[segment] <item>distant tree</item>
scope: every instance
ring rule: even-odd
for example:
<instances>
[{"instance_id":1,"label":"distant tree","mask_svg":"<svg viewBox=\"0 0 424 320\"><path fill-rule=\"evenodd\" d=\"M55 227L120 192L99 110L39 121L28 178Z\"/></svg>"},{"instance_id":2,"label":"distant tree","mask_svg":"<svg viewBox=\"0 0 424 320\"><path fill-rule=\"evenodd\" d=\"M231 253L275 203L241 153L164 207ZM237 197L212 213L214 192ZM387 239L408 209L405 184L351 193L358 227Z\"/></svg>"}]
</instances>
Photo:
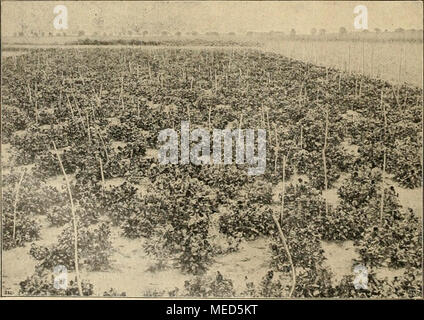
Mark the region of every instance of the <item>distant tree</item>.
<instances>
[{"instance_id":1,"label":"distant tree","mask_svg":"<svg viewBox=\"0 0 424 320\"><path fill-rule=\"evenodd\" d=\"M93 31L93 36L98 36L98 32L96 30L94 33Z\"/></svg>"},{"instance_id":2,"label":"distant tree","mask_svg":"<svg viewBox=\"0 0 424 320\"><path fill-rule=\"evenodd\" d=\"M293 38L297 37L296 36L296 32L295 29L291 29L290 33L290 37Z\"/></svg>"},{"instance_id":3,"label":"distant tree","mask_svg":"<svg viewBox=\"0 0 424 320\"><path fill-rule=\"evenodd\" d=\"M316 35L317 31L317 29L316 28L312 28L310 32L312 36L313 35Z\"/></svg>"},{"instance_id":4,"label":"distant tree","mask_svg":"<svg viewBox=\"0 0 424 320\"><path fill-rule=\"evenodd\" d=\"M144 30L142 34L144 35L142 36L147 36L148 35L148 31L146 30L145 31Z\"/></svg>"},{"instance_id":5,"label":"distant tree","mask_svg":"<svg viewBox=\"0 0 424 320\"><path fill-rule=\"evenodd\" d=\"M346 34L347 32L346 28L344 27L340 27L339 32L339 34Z\"/></svg>"},{"instance_id":6,"label":"distant tree","mask_svg":"<svg viewBox=\"0 0 424 320\"><path fill-rule=\"evenodd\" d=\"M80 36L80 37L85 35L85 31L81 30L78 32L78 36Z\"/></svg>"},{"instance_id":7,"label":"distant tree","mask_svg":"<svg viewBox=\"0 0 424 320\"><path fill-rule=\"evenodd\" d=\"M127 31L128 36L132 36L133 32L130 30Z\"/></svg>"},{"instance_id":8,"label":"distant tree","mask_svg":"<svg viewBox=\"0 0 424 320\"><path fill-rule=\"evenodd\" d=\"M51 33L50 31L48 34L49 37L52 37L53 35L52 31Z\"/></svg>"},{"instance_id":9,"label":"distant tree","mask_svg":"<svg viewBox=\"0 0 424 320\"><path fill-rule=\"evenodd\" d=\"M253 32L251 31L250 31L246 33L246 36L250 36L249 37L253 36Z\"/></svg>"},{"instance_id":10,"label":"distant tree","mask_svg":"<svg viewBox=\"0 0 424 320\"><path fill-rule=\"evenodd\" d=\"M168 34L168 32L166 31L162 31L161 34L163 36L167 36Z\"/></svg>"},{"instance_id":11,"label":"distant tree","mask_svg":"<svg viewBox=\"0 0 424 320\"><path fill-rule=\"evenodd\" d=\"M198 32L194 31L190 34L192 34L192 36L197 36L198 34Z\"/></svg>"},{"instance_id":12,"label":"distant tree","mask_svg":"<svg viewBox=\"0 0 424 320\"><path fill-rule=\"evenodd\" d=\"M178 31L174 34L178 37L182 36L181 35L181 32L179 31Z\"/></svg>"},{"instance_id":13,"label":"distant tree","mask_svg":"<svg viewBox=\"0 0 424 320\"><path fill-rule=\"evenodd\" d=\"M398 28L394 30L396 31L394 32L400 33L404 32L404 29L402 28Z\"/></svg>"},{"instance_id":14,"label":"distant tree","mask_svg":"<svg viewBox=\"0 0 424 320\"><path fill-rule=\"evenodd\" d=\"M235 36L235 32L229 32L228 35L233 36Z\"/></svg>"},{"instance_id":15,"label":"distant tree","mask_svg":"<svg viewBox=\"0 0 424 320\"><path fill-rule=\"evenodd\" d=\"M324 29L320 29L319 32L320 35L325 35L326 34L326 30Z\"/></svg>"},{"instance_id":16,"label":"distant tree","mask_svg":"<svg viewBox=\"0 0 424 320\"><path fill-rule=\"evenodd\" d=\"M381 31L381 29L377 28L376 28L373 30L377 33L380 33Z\"/></svg>"}]
</instances>

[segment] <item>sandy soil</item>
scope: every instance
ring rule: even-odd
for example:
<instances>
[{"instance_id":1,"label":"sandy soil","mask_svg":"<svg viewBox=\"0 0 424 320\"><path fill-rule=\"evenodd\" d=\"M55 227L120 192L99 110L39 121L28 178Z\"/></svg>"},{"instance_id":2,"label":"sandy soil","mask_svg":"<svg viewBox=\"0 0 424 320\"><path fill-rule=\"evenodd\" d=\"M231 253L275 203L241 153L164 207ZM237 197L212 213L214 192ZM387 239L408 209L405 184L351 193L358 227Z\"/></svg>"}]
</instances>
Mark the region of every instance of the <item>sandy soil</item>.
<instances>
[{"instance_id":1,"label":"sandy soil","mask_svg":"<svg viewBox=\"0 0 424 320\"><path fill-rule=\"evenodd\" d=\"M154 263L152 258L148 256L143 247L144 239L128 239L121 236L119 228L114 227L112 231L112 244L114 249L110 271L100 272L88 272L82 269L81 278L94 284L95 295L101 295L113 287L119 292L125 292L128 297L141 297L164 292L164 296L168 296L168 292L176 288L183 289L185 281L194 277L183 273L178 269L171 267L164 270L154 271ZM242 243L239 251L216 257L216 261L210 268L207 275L214 276L218 270L226 277L232 279L235 289L238 294L246 288L246 278L250 282L259 283L268 270L268 263L270 259L270 253L268 249L267 239L259 239L255 241ZM3 278L4 292L8 294L17 294L19 290L19 282L24 280L34 272L36 261L29 256L30 245L28 244L24 247L8 250L3 253ZM63 228L50 227L44 217L38 217L43 226L40 240L33 242L39 245L49 245L54 244ZM73 279L74 273L70 272L67 279ZM167 263L172 266L171 261Z\"/></svg>"},{"instance_id":2,"label":"sandy soil","mask_svg":"<svg viewBox=\"0 0 424 320\"><path fill-rule=\"evenodd\" d=\"M353 275L353 268L358 264L354 261L360 259L360 256L355 247L353 241L344 241L340 242L330 241L322 241L321 244L324 251L325 260L324 265L328 267L333 272L333 283L337 283L346 275ZM376 276L381 279L387 278L389 281L394 279L396 277L402 276L405 270L404 268L396 269L382 267L380 268L375 268Z\"/></svg>"}]
</instances>

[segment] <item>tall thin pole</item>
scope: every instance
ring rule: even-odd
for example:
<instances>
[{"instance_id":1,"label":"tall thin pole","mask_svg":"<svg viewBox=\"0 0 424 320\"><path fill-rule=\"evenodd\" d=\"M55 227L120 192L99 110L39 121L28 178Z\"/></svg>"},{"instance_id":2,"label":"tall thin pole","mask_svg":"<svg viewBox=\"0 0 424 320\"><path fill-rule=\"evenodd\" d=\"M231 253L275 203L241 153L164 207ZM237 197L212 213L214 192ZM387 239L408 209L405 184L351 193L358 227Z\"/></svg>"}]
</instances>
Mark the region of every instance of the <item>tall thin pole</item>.
<instances>
[{"instance_id":1,"label":"tall thin pole","mask_svg":"<svg viewBox=\"0 0 424 320\"><path fill-rule=\"evenodd\" d=\"M102 182L102 195L104 194L105 186L105 182L103 168L102 160L100 156L99 157L100 170Z\"/></svg>"},{"instance_id":2,"label":"tall thin pole","mask_svg":"<svg viewBox=\"0 0 424 320\"><path fill-rule=\"evenodd\" d=\"M77 283L79 294L81 297L83 295L82 290L80 274L79 270L78 255L78 237L77 222L73 200L72 194L69 181L61 160L60 156L58 152L55 144L53 140L53 146L61 169L64 176L67 187L68 192L71 206L71 211L73 224L74 238L74 262L77 281Z\"/></svg>"},{"instance_id":3,"label":"tall thin pole","mask_svg":"<svg viewBox=\"0 0 424 320\"><path fill-rule=\"evenodd\" d=\"M386 160L386 151L385 140L386 130L387 120L385 106L383 100L383 91L381 91L381 103L383 115L384 122L383 127L383 156L382 177L382 191L381 195L380 212L380 223L384 222L383 221L384 207L385 187L385 180Z\"/></svg>"},{"instance_id":4,"label":"tall thin pole","mask_svg":"<svg viewBox=\"0 0 424 320\"><path fill-rule=\"evenodd\" d=\"M328 187L327 175L326 156L327 141L328 135L328 110L326 110L325 113L326 118L325 119L325 126L324 141L324 145L322 151L323 162L324 172L324 185L326 193L327 193ZM326 197L325 204L326 213L328 216L328 202Z\"/></svg>"},{"instance_id":5,"label":"tall thin pole","mask_svg":"<svg viewBox=\"0 0 424 320\"><path fill-rule=\"evenodd\" d=\"M280 213L280 222L282 225L283 221L284 214L285 196L285 171L286 161L286 157L287 156L283 155L283 162L282 167L283 165L282 174L282 178L283 182L282 189L281 208Z\"/></svg>"},{"instance_id":6,"label":"tall thin pole","mask_svg":"<svg viewBox=\"0 0 424 320\"><path fill-rule=\"evenodd\" d=\"M272 213L272 217L277 227L278 232L283 245L288 257L289 262L291 267L292 281L292 285L289 293L289 297L291 297L292 296L295 289L296 283L296 273L293 261L292 260L291 254L287 244L287 241L282 230L279 222L277 218Z\"/></svg>"},{"instance_id":7,"label":"tall thin pole","mask_svg":"<svg viewBox=\"0 0 424 320\"><path fill-rule=\"evenodd\" d=\"M22 172L21 176L18 183L17 184L15 190L15 198L13 210L13 229L12 238L14 242L16 238L16 219L17 203L18 203L20 187L22 183L25 173L25 168Z\"/></svg>"}]
</instances>

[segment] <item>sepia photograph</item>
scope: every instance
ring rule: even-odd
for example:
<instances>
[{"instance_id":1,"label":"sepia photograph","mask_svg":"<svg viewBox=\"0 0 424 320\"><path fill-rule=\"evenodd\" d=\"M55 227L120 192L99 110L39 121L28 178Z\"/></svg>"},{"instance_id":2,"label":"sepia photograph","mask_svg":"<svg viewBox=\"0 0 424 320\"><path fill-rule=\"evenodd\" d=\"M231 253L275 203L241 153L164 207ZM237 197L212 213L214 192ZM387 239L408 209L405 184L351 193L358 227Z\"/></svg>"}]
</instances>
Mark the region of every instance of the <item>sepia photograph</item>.
<instances>
[{"instance_id":1,"label":"sepia photograph","mask_svg":"<svg viewBox=\"0 0 424 320\"><path fill-rule=\"evenodd\" d=\"M370 299L423 299L423 1L1 1L1 299L10 299L194 299ZM171 304L165 314L200 316L201 309L183 309ZM210 309L211 314L224 314L223 306ZM247 305L233 312L253 312Z\"/></svg>"}]
</instances>

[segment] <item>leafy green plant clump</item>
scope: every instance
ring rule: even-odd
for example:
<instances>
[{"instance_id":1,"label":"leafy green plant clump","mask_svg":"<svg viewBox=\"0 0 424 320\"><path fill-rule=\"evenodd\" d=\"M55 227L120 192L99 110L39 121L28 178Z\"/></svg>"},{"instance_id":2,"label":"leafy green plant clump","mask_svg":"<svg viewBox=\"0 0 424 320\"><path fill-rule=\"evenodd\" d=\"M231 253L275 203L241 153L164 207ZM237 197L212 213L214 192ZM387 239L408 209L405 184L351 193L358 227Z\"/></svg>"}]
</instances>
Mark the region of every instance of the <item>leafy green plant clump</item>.
<instances>
[{"instance_id":1,"label":"leafy green plant clump","mask_svg":"<svg viewBox=\"0 0 424 320\"><path fill-rule=\"evenodd\" d=\"M106 270L110 265L110 258L112 254L112 244L110 238L111 233L108 224L104 223L87 227L80 224L78 227L78 250L79 264L92 271L101 270ZM37 269L46 270L50 270L58 265L63 265L69 270L74 270L74 247L73 229L72 224L69 224L60 235L58 239L58 243L50 247L41 246L33 244L30 251L31 256L38 261Z\"/></svg>"}]
</instances>

